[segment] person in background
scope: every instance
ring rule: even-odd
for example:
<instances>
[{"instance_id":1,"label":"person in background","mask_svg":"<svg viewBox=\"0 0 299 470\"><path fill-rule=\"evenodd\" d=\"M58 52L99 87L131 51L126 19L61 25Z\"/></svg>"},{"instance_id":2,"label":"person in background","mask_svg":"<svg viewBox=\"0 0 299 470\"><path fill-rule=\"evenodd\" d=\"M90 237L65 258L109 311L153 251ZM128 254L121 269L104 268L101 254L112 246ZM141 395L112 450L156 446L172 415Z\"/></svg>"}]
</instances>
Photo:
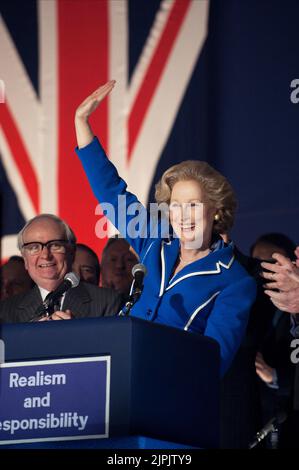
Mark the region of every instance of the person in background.
<instances>
[{"instance_id":1,"label":"person in background","mask_svg":"<svg viewBox=\"0 0 299 470\"><path fill-rule=\"evenodd\" d=\"M100 271L101 273L100 263L97 254L88 246L84 244L77 243L74 261L72 266L72 270L78 275L81 280L95 285L99 287L100 279Z\"/></svg>"},{"instance_id":2,"label":"person in background","mask_svg":"<svg viewBox=\"0 0 299 470\"><path fill-rule=\"evenodd\" d=\"M272 257L273 253L279 253L291 259L294 259L295 244L289 237L282 233L273 232L264 234L258 237L251 247L250 252L251 256L261 261L267 261L272 262L276 261ZM265 341L269 345L271 341L271 334L274 341L275 328L279 336L277 342L283 341L283 337L287 338L289 333L289 329L287 324L288 320L280 314L282 312L277 309L273 315L272 324L266 337ZM277 371L265 361L262 353L258 351L256 359L256 371L259 377L267 384L271 387L271 384L277 384ZM270 348L274 353L274 348Z\"/></svg>"},{"instance_id":3,"label":"person in background","mask_svg":"<svg viewBox=\"0 0 299 470\"><path fill-rule=\"evenodd\" d=\"M133 280L132 269L134 265L138 263L138 258L126 240L122 238L115 238L117 237L109 239L103 251L101 263L102 267L102 286L111 288L115 290L126 298L129 294L131 285Z\"/></svg>"},{"instance_id":4,"label":"person in background","mask_svg":"<svg viewBox=\"0 0 299 470\"><path fill-rule=\"evenodd\" d=\"M268 233L260 236L253 244L250 249L250 255L254 258L261 260L271 260L273 252L282 254L288 258L293 259L294 255L294 251L296 247L293 241L283 233L278 233Z\"/></svg>"},{"instance_id":5,"label":"person in background","mask_svg":"<svg viewBox=\"0 0 299 470\"><path fill-rule=\"evenodd\" d=\"M290 360L290 344L292 340L290 318L272 303L274 310L273 317L256 357L255 365L257 374L261 380L260 385L260 390L261 402L264 419L264 423L268 421L280 411L288 409L291 398L292 390L292 385L294 378L294 367ZM259 237L251 248L252 255L271 264L276 260L271 256L275 253L294 260L295 243L288 237L281 233L269 233ZM281 437L284 433L285 424L282 424L276 433L272 433L267 440L267 447L282 447Z\"/></svg>"},{"instance_id":6,"label":"person in background","mask_svg":"<svg viewBox=\"0 0 299 470\"><path fill-rule=\"evenodd\" d=\"M295 259L294 261L279 253L273 253L272 258L276 261L275 264L266 262L262 263L263 270L262 275L266 281L265 288L265 293L271 300L276 307L290 317L290 332L294 340L290 345L289 354L289 361L295 370L292 392L292 400L289 407L289 415L282 433L282 443L281 447L294 449L298 448L299 430L299 334L299 247L297 246L295 250Z\"/></svg>"},{"instance_id":7,"label":"person in background","mask_svg":"<svg viewBox=\"0 0 299 470\"><path fill-rule=\"evenodd\" d=\"M265 353L259 351L256 358L256 372L261 379L270 387L278 389L278 382L277 371L273 364L280 364L281 374L285 377L286 373L290 373L288 366L288 348L290 340L289 325L289 319L283 315L281 310L277 309L272 320L270 328L264 340L263 349ZM278 253L290 259L294 259L294 252L296 247L293 241L288 237L281 233L268 233L259 237L251 247L251 255L263 261L275 261L272 257L273 253ZM265 354L269 357L268 361L265 361L264 356ZM281 383L286 381L281 378ZM272 363L271 367L268 362ZM286 351L284 355L282 351ZM283 362L281 362L283 357Z\"/></svg>"},{"instance_id":8,"label":"person in background","mask_svg":"<svg viewBox=\"0 0 299 470\"><path fill-rule=\"evenodd\" d=\"M2 265L0 272L1 280L1 294L0 299L4 300L15 295L23 293L28 291L32 288L34 284L27 271L25 268L23 257L19 256L12 256L6 263Z\"/></svg>"}]
</instances>

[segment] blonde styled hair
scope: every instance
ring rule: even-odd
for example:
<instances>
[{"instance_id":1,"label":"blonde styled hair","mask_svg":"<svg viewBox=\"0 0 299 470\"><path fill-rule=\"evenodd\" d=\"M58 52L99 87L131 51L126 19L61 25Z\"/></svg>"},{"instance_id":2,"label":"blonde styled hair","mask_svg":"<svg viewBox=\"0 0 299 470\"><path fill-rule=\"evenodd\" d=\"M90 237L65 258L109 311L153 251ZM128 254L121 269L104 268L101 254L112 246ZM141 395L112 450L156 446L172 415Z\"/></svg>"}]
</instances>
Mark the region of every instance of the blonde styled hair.
<instances>
[{"instance_id":1,"label":"blonde styled hair","mask_svg":"<svg viewBox=\"0 0 299 470\"><path fill-rule=\"evenodd\" d=\"M217 219L214 223L213 232L220 234L229 232L233 224L237 205L237 201L233 190L229 182L225 177L206 162L194 160L187 160L173 166L166 170L157 184L155 188L155 196L157 203L165 203L170 204L171 194L173 188L176 183L180 181L188 181L193 180L199 183L205 197L205 202L209 203L215 210L217 215Z\"/></svg>"}]
</instances>

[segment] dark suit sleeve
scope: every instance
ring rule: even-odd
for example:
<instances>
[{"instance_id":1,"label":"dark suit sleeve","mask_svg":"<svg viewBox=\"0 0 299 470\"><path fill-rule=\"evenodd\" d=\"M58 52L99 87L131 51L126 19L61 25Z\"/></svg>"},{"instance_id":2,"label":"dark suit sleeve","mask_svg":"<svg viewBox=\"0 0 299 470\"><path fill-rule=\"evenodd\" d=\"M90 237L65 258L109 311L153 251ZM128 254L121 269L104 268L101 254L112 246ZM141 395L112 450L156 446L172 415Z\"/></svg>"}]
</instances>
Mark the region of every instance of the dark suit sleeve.
<instances>
[{"instance_id":1,"label":"dark suit sleeve","mask_svg":"<svg viewBox=\"0 0 299 470\"><path fill-rule=\"evenodd\" d=\"M0 304L0 324L9 322L9 306L8 306L6 301L1 301Z\"/></svg>"},{"instance_id":2,"label":"dark suit sleeve","mask_svg":"<svg viewBox=\"0 0 299 470\"><path fill-rule=\"evenodd\" d=\"M0 302L0 323L17 323L23 321L28 321L28 319L23 319L19 318L19 314L23 314L27 313L19 309L20 302L24 299L25 295L23 294L18 294L20 295L13 296L7 299Z\"/></svg>"},{"instance_id":3,"label":"dark suit sleeve","mask_svg":"<svg viewBox=\"0 0 299 470\"><path fill-rule=\"evenodd\" d=\"M113 316L118 314L123 304L123 300L122 296L121 296L113 290L111 289L106 289L102 288L106 291L106 302L102 315L105 316Z\"/></svg>"},{"instance_id":4,"label":"dark suit sleeve","mask_svg":"<svg viewBox=\"0 0 299 470\"><path fill-rule=\"evenodd\" d=\"M83 282L80 282L79 286L68 291L63 306L63 310L70 309L75 318L99 317L106 316L112 316L118 314L122 305L121 298L114 290L106 288L98 287L94 285Z\"/></svg>"}]
</instances>

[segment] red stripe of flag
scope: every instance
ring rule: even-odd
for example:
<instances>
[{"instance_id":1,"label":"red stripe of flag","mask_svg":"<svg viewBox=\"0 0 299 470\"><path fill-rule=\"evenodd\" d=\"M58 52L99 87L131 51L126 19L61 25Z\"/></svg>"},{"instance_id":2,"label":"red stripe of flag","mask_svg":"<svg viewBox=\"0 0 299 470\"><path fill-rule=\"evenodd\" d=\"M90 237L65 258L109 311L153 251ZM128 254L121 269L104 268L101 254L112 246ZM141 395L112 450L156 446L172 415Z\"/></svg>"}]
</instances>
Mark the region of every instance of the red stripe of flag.
<instances>
[{"instance_id":1,"label":"red stripe of flag","mask_svg":"<svg viewBox=\"0 0 299 470\"><path fill-rule=\"evenodd\" d=\"M95 237L95 227L97 220L95 209L97 202L92 193L86 177L74 150L76 143L74 128L74 116L76 107L101 84L105 83L108 79L108 7L107 0L96 1L58 0L58 68L59 104L58 108L59 136L58 140L59 144L59 215L67 221L75 231L79 242L87 244L99 253L104 242ZM96 114L91 120L94 131L100 137L102 144L106 146L108 133L107 100L104 100Z\"/></svg>"},{"instance_id":2,"label":"red stripe of flag","mask_svg":"<svg viewBox=\"0 0 299 470\"><path fill-rule=\"evenodd\" d=\"M36 212L39 213L39 187L37 177L34 169L30 160L29 155L16 123L7 102L0 104L0 119L12 156L19 171L22 179L27 190L33 206Z\"/></svg>"},{"instance_id":3,"label":"red stripe of flag","mask_svg":"<svg viewBox=\"0 0 299 470\"><path fill-rule=\"evenodd\" d=\"M146 113L165 66L167 62L168 58L185 17L192 0L176 0L174 4L163 33L160 39L159 44L149 65L148 69L131 110L129 118L128 129L129 136L128 137L128 160L130 158Z\"/></svg>"}]
</instances>

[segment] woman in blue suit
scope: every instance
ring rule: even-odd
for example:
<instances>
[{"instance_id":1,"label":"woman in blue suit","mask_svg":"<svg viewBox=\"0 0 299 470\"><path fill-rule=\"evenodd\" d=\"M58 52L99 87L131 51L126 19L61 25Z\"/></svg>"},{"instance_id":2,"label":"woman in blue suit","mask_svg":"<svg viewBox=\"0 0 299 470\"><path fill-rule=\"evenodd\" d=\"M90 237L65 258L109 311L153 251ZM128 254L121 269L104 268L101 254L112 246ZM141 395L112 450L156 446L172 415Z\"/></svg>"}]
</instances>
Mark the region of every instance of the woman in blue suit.
<instances>
[{"instance_id":1,"label":"woman in blue suit","mask_svg":"<svg viewBox=\"0 0 299 470\"><path fill-rule=\"evenodd\" d=\"M114 220L118 221L120 230L138 254L142 263L148 267L148 274L145 278L142 295L131 311L131 315L147 320L169 325L186 331L199 333L213 338L220 344L221 364L221 376L227 370L239 346L246 328L250 308L255 299L256 291L255 282L235 259L232 244L225 244L219 234L228 232L232 226L236 204L234 193L227 179L203 161L186 161L172 167L165 172L156 188L156 198L158 203L164 203L169 210L169 218L161 224L153 224L153 218L139 202L135 195L126 191L126 183L120 178L114 165L110 162L89 124L89 117L114 86L115 82L110 81L90 95L77 109L75 119L78 147L76 151L82 163L94 193L100 203L109 203L113 205L115 213ZM132 214L128 207L134 207L138 214L139 229L137 235ZM170 229L168 234L164 232L170 219Z\"/></svg>"}]
</instances>

